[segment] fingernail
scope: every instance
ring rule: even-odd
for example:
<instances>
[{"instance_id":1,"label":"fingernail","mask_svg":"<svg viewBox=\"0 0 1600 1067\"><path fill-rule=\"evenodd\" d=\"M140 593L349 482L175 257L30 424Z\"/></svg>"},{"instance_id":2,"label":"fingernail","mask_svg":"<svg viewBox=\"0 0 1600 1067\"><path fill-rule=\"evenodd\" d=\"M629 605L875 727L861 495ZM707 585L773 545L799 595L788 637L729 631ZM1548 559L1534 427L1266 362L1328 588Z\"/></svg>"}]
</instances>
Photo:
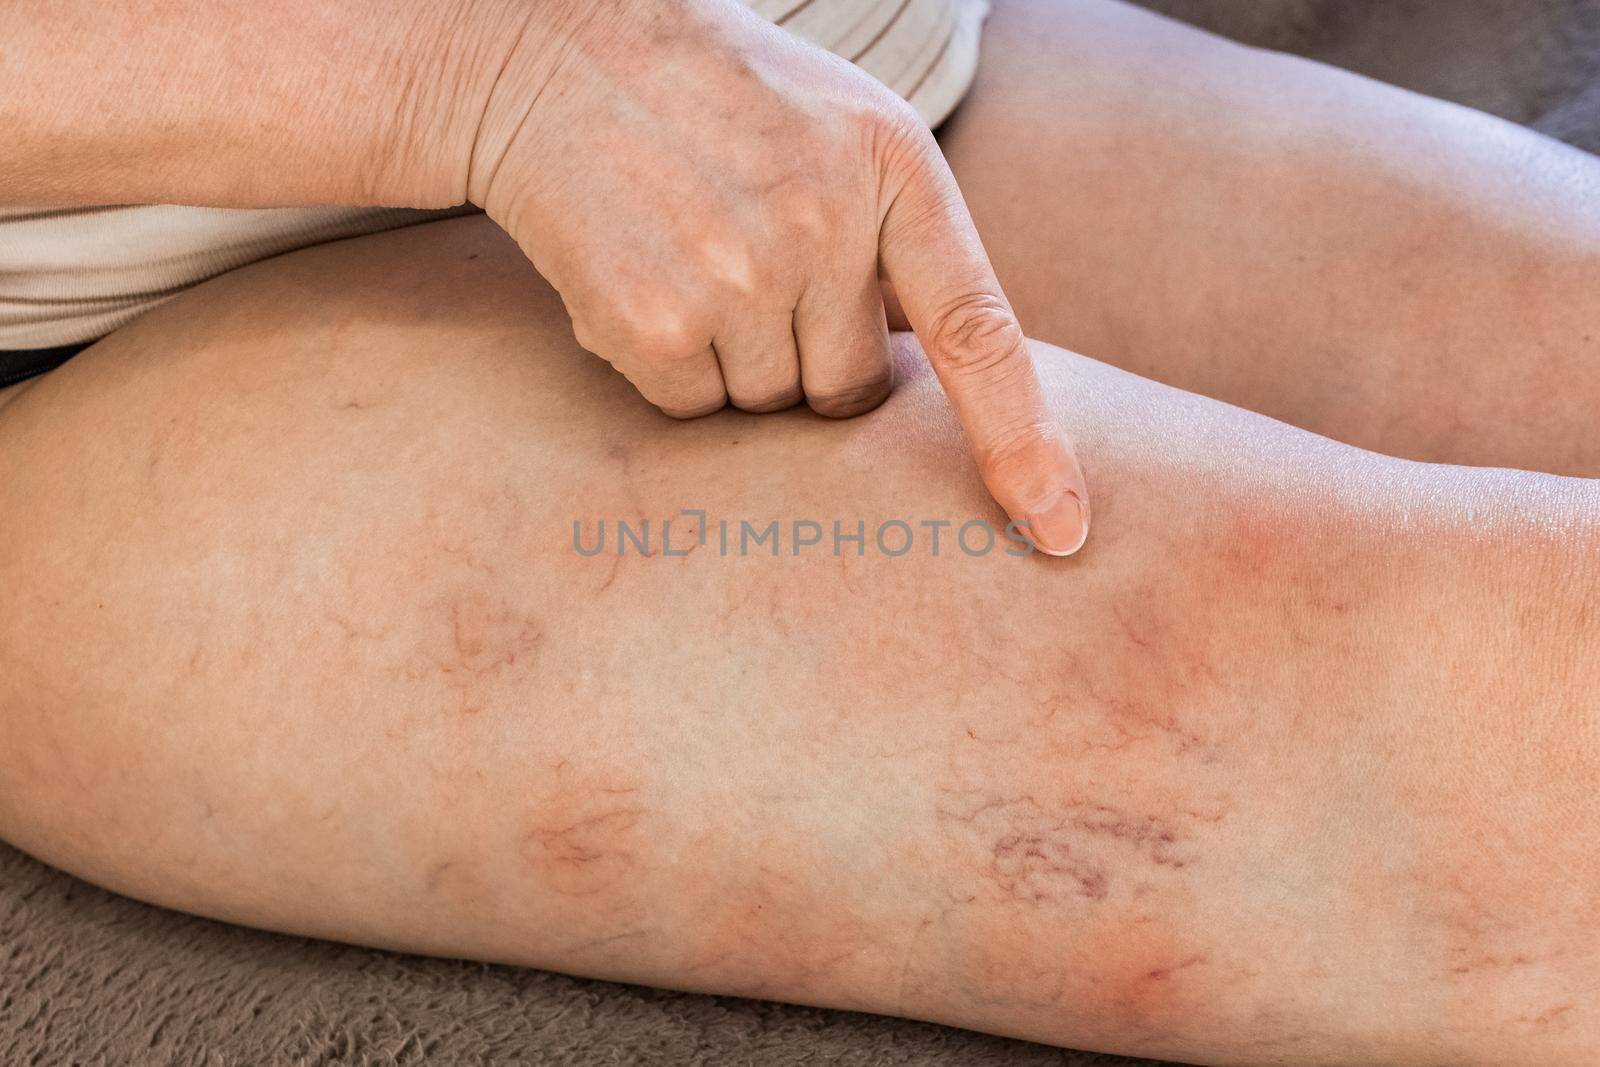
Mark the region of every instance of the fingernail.
<instances>
[{"instance_id":1,"label":"fingernail","mask_svg":"<svg viewBox=\"0 0 1600 1067\"><path fill-rule=\"evenodd\" d=\"M1087 503L1071 490L1063 490L1028 515L1029 531L1036 547L1053 556L1070 556L1081 549L1087 538L1089 527L1089 512Z\"/></svg>"}]
</instances>

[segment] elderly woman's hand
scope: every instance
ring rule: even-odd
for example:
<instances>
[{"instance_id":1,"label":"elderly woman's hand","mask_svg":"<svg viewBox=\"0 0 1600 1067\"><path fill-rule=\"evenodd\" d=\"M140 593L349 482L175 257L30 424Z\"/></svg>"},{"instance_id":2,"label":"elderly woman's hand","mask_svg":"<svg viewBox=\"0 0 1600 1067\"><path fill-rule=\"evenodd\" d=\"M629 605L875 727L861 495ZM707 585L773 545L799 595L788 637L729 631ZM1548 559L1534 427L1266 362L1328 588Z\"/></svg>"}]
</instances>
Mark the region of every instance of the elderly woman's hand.
<instances>
[{"instance_id":1,"label":"elderly woman's hand","mask_svg":"<svg viewBox=\"0 0 1600 1067\"><path fill-rule=\"evenodd\" d=\"M775 28L733 0L542 0L497 79L475 137L467 178L467 194L509 232L564 299L580 344L610 362L662 411L681 418L702 415L729 404L758 413L805 403L826 416L852 416L879 405L893 385L879 269L891 283L960 417L990 491L1013 518L1027 522L1040 547L1061 555L1077 550L1088 532L1087 492L1078 461L1045 410L1020 327L1000 289L937 144L911 108L864 72Z\"/></svg>"}]
</instances>

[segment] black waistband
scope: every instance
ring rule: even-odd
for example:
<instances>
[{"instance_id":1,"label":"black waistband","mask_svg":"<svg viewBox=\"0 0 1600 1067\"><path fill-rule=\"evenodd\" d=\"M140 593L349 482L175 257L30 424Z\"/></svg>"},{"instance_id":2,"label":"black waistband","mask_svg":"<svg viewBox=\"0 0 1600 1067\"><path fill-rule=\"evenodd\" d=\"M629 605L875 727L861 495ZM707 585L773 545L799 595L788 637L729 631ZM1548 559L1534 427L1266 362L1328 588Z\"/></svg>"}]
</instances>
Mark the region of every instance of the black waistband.
<instances>
[{"instance_id":1,"label":"black waistband","mask_svg":"<svg viewBox=\"0 0 1600 1067\"><path fill-rule=\"evenodd\" d=\"M0 389L53 369L81 351L88 346L88 342L49 348L20 350L0 350Z\"/></svg>"}]
</instances>

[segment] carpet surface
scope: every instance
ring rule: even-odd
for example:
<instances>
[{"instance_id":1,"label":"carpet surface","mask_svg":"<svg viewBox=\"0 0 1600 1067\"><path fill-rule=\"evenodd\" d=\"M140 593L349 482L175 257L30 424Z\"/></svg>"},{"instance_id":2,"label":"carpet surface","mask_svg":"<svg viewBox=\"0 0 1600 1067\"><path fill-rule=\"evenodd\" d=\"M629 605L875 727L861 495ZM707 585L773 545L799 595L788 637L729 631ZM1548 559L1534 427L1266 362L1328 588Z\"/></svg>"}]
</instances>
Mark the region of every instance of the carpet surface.
<instances>
[{"instance_id":1,"label":"carpet surface","mask_svg":"<svg viewBox=\"0 0 1600 1067\"><path fill-rule=\"evenodd\" d=\"M172 913L99 891L0 844L0 1064L16 1067L57 1064L240 1067L336 1065L631 1064L890 1065L1132 1067L1145 1061L1062 1051L901 1020L732 999L683 995L517 969L410 957L252 931ZM1600 0L1149 0L1148 6L1256 44L1299 52L1522 122L1591 150L1600 150Z\"/></svg>"}]
</instances>

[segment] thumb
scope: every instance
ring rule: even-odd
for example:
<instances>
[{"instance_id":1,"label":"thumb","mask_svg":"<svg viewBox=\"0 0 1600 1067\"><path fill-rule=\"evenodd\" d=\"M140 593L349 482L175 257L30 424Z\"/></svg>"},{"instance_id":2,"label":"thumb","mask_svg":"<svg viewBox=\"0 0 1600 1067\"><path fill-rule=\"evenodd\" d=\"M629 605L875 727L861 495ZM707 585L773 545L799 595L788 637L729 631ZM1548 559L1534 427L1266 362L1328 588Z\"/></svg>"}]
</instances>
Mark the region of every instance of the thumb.
<instances>
[{"instance_id":1,"label":"thumb","mask_svg":"<svg viewBox=\"0 0 1600 1067\"><path fill-rule=\"evenodd\" d=\"M1026 524L1036 546L1055 556L1078 552L1088 535L1089 507L1085 476L1068 440L1055 425L1046 406L1025 337L997 281L949 169L936 149L930 148L888 206L880 232L880 254L887 287L897 298L954 408L988 489L1013 520Z\"/></svg>"}]
</instances>

